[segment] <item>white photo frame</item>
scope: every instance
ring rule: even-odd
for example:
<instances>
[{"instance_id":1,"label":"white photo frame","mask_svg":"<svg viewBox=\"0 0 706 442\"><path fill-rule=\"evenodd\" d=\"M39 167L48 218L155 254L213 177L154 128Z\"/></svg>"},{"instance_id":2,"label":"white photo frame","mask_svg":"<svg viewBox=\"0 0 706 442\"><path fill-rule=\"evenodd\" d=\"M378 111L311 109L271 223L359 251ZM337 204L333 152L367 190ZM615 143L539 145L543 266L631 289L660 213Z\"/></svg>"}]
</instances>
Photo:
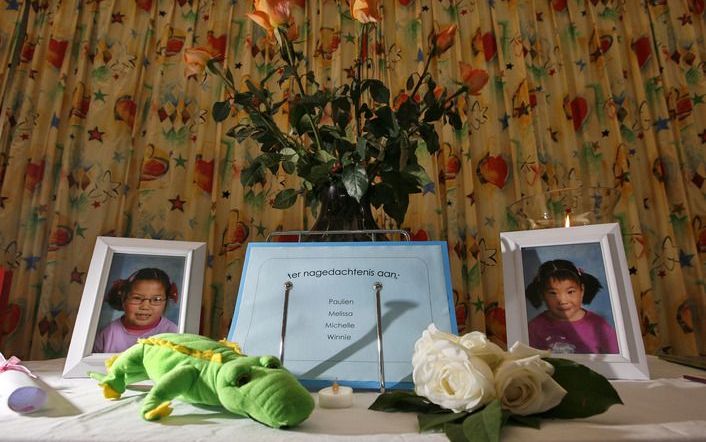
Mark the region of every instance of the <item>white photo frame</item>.
<instances>
[{"instance_id":1,"label":"white photo frame","mask_svg":"<svg viewBox=\"0 0 706 442\"><path fill-rule=\"evenodd\" d=\"M551 342L552 356L569 359L586 366L610 379L650 379L645 352L619 224L611 223L595 225L500 233L503 265L508 343L519 341L530 345L532 341ZM584 299L583 309L601 317L614 328L617 350L603 353L582 352L566 353L561 350L581 348L585 344L575 337L530 337L530 321L543 314L533 310L533 303L527 301L526 290L541 264L556 259L568 260L575 264L579 274L583 272L595 276L602 286L590 300L591 304L587 306ZM557 339L565 339L567 344L557 343ZM542 306L546 309L546 297Z\"/></svg>"},{"instance_id":2,"label":"white photo frame","mask_svg":"<svg viewBox=\"0 0 706 442\"><path fill-rule=\"evenodd\" d=\"M101 322L109 323L117 314L105 301L106 290L114 280L126 278L140 268L147 267L163 268L177 288L178 300L172 312L166 306L163 315L171 318L178 328L178 333L198 333L199 329L201 300L206 253L206 244L202 242L193 242L127 238L106 237L97 237L72 335L63 373L64 378L87 377L89 371L105 371L104 361L115 353L93 353L94 342Z\"/></svg>"}]
</instances>

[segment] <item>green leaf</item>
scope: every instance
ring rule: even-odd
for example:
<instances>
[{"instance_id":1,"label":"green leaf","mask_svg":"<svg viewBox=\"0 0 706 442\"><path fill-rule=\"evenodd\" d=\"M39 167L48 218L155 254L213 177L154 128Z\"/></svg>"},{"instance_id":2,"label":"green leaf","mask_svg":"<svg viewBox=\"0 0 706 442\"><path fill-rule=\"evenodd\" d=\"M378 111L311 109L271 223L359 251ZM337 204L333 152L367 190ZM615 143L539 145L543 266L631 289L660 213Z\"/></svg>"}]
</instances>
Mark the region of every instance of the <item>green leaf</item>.
<instances>
[{"instance_id":1,"label":"green leaf","mask_svg":"<svg viewBox=\"0 0 706 442\"><path fill-rule=\"evenodd\" d=\"M463 124L459 115L457 112L448 112L447 115L449 123L455 130L459 130L463 128Z\"/></svg>"},{"instance_id":2,"label":"green leaf","mask_svg":"<svg viewBox=\"0 0 706 442\"><path fill-rule=\"evenodd\" d=\"M299 101L295 101L290 106L289 113L288 117L290 126L297 128L299 131L299 124L301 120L303 115L305 115L307 111L306 107Z\"/></svg>"},{"instance_id":3,"label":"green leaf","mask_svg":"<svg viewBox=\"0 0 706 442\"><path fill-rule=\"evenodd\" d=\"M367 141L364 137L360 137L357 141L356 147L356 151L361 159L365 159L366 157L366 147Z\"/></svg>"},{"instance_id":4,"label":"green leaf","mask_svg":"<svg viewBox=\"0 0 706 442\"><path fill-rule=\"evenodd\" d=\"M414 74L411 74L406 81L406 90L411 91L414 87L415 84L414 79Z\"/></svg>"},{"instance_id":5,"label":"green leaf","mask_svg":"<svg viewBox=\"0 0 706 442\"><path fill-rule=\"evenodd\" d=\"M422 137L426 144L427 150L430 154L433 154L440 150L440 144L438 135L436 131L432 125L426 124L422 124L420 127L420 133Z\"/></svg>"},{"instance_id":6,"label":"green leaf","mask_svg":"<svg viewBox=\"0 0 706 442\"><path fill-rule=\"evenodd\" d=\"M317 150L314 157L324 163L333 162L335 162L336 158L332 154L327 151L323 150Z\"/></svg>"},{"instance_id":7,"label":"green leaf","mask_svg":"<svg viewBox=\"0 0 706 442\"><path fill-rule=\"evenodd\" d=\"M396 198L389 202L384 204L383 208L386 214L387 214L395 220L397 224L397 226L401 226L404 220L409 204L409 195L406 193L396 192Z\"/></svg>"},{"instance_id":8,"label":"green leaf","mask_svg":"<svg viewBox=\"0 0 706 442\"><path fill-rule=\"evenodd\" d=\"M296 166L295 162L291 161L283 161L282 164L283 170L288 174L293 174L296 170Z\"/></svg>"},{"instance_id":9,"label":"green leaf","mask_svg":"<svg viewBox=\"0 0 706 442\"><path fill-rule=\"evenodd\" d=\"M607 410L611 405L623 403L617 392L606 378L585 366L566 359L546 358L545 360L554 366L555 370L553 377L568 393L559 405L540 415L544 417L561 418L580 418L587 417L602 413Z\"/></svg>"},{"instance_id":10,"label":"green leaf","mask_svg":"<svg viewBox=\"0 0 706 442\"><path fill-rule=\"evenodd\" d=\"M292 66L286 65L282 68L282 73L278 81L278 83L280 86L288 79L292 77L296 76L296 72L294 68Z\"/></svg>"},{"instance_id":11,"label":"green leaf","mask_svg":"<svg viewBox=\"0 0 706 442\"><path fill-rule=\"evenodd\" d=\"M536 429L540 429L541 422L541 418L535 415L526 416L518 415L508 415L508 423L513 423L520 426L530 427Z\"/></svg>"},{"instance_id":12,"label":"green leaf","mask_svg":"<svg viewBox=\"0 0 706 442\"><path fill-rule=\"evenodd\" d=\"M213 118L216 122L220 122L225 120L229 116L231 108L229 101L223 101L221 102L216 102L213 104L212 111Z\"/></svg>"},{"instance_id":13,"label":"green leaf","mask_svg":"<svg viewBox=\"0 0 706 442\"><path fill-rule=\"evenodd\" d=\"M265 97L266 89L261 89L255 85L252 81L248 79L245 82L248 89L253 95L259 98L262 102L266 101L266 95Z\"/></svg>"},{"instance_id":14,"label":"green leaf","mask_svg":"<svg viewBox=\"0 0 706 442\"><path fill-rule=\"evenodd\" d=\"M368 408L372 410L390 412L410 412L433 413L447 413L448 411L431 402L426 398L409 391L393 391L380 394L376 400Z\"/></svg>"},{"instance_id":15,"label":"green leaf","mask_svg":"<svg viewBox=\"0 0 706 442\"><path fill-rule=\"evenodd\" d=\"M248 187L253 186L256 184L264 184L266 181L266 169L263 164L259 161L255 161L241 171L241 176L240 180L242 185Z\"/></svg>"},{"instance_id":16,"label":"green leaf","mask_svg":"<svg viewBox=\"0 0 706 442\"><path fill-rule=\"evenodd\" d=\"M296 150L295 150L290 147L285 147L279 151L279 154L286 157L291 157L292 161L296 161L299 156L299 155Z\"/></svg>"},{"instance_id":17,"label":"green leaf","mask_svg":"<svg viewBox=\"0 0 706 442\"><path fill-rule=\"evenodd\" d=\"M273 207L279 209L285 209L291 207L295 202L297 198L298 194L296 190L292 189L284 189L277 194L273 203Z\"/></svg>"},{"instance_id":18,"label":"green leaf","mask_svg":"<svg viewBox=\"0 0 706 442\"><path fill-rule=\"evenodd\" d=\"M328 181L329 175L330 169L331 171L331 166L327 164L319 164L314 166L310 169L308 174L300 173L300 176L310 181L315 185L323 184L324 182Z\"/></svg>"},{"instance_id":19,"label":"green leaf","mask_svg":"<svg viewBox=\"0 0 706 442\"><path fill-rule=\"evenodd\" d=\"M410 98L400 105L399 109L395 113L400 127L405 129L409 129L413 125L417 125L419 120L420 115L420 111L419 106L414 100Z\"/></svg>"},{"instance_id":20,"label":"green leaf","mask_svg":"<svg viewBox=\"0 0 706 442\"><path fill-rule=\"evenodd\" d=\"M408 164L408 166L404 169L403 173L413 176L417 180L419 188L422 188L426 185L432 182L425 170L421 165L417 164Z\"/></svg>"},{"instance_id":21,"label":"green leaf","mask_svg":"<svg viewBox=\"0 0 706 442\"><path fill-rule=\"evenodd\" d=\"M466 435L467 439L476 442L498 442L500 439L500 435L503 422L503 415L499 400L494 400L488 404L482 409L471 414L465 419L462 425L464 434Z\"/></svg>"},{"instance_id":22,"label":"green leaf","mask_svg":"<svg viewBox=\"0 0 706 442\"><path fill-rule=\"evenodd\" d=\"M363 89L368 88L372 97L375 102L383 104L388 104L390 97L390 91L384 84L381 80L375 79L368 79L363 82Z\"/></svg>"},{"instance_id":23,"label":"green leaf","mask_svg":"<svg viewBox=\"0 0 706 442\"><path fill-rule=\"evenodd\" d=\"M306 114L302 115L300 122L299 131L300 134L303 134L313 130L313 129L316 125L316 123L310 114L306 113Z\"/></svg>"},{"instance_id":24,"label":"green leaf","mask_svg":"<svg viewBox=\"0 0 706 442\"><path fill-rule=\"evenodd\" d=\"M439 106L432 106L427 109L427 110L424 115L424 121L427 122L433 122L439 120L443 114L443 109Z\"/></svg>"},{"instance_id":25,"label":"green leaf","mask_svg":"<svg viewBox=\"0 0 706 442\"><path fill-rule=\"evenodd\" d=\"M312 71L308 71L306 74L307 83L308 82L317 85L315 73Z\"/></svg>"},{"instance_id":26,"label":"green leaf","mask_svg":"<svg viewBox=\"0 0 706 442\"><path fill-rule=\"evenodd\" d=\"M364 167L360 165L355 165L352 167L347 167L343 169L342 180L348 194L353 197L359 202L366 192L368 188L368 179L366 171Z\"/></svg>"},{"instance_id":27,"label":"green leaf","mask_svg":"<svg viewBox=\"0 0 706 442\"><path fill-rule=\"evenodd\" d=\"M444 425L444 433L448 438L450 442L469 442L464 432L462 424L452 424L448 423Z\"/></svg>"},{"instance_id":28,"label":"green leaf","mask_svg":"<svg viewBox=\"0 0 706 442\"><path fill-rule=\"evenodd\" d=\"M444 424L454 422L468 415L468 412L459 412L457 413L450 412L446 413L440 413L418 414L417 418L418 418L419 431L421 432L443 428Z\"/></svg>"},{"instance_id":29,"label":"green leaf","mask_svg":"<svg viewBox=\"0 0 706 442\"><path fill-rule=\"evenodd\" d=\"M367 121L366 126L370 125L370 131L378 138L385 136L390 137L396 137L399 131L399 127L394 114L389 106L384 106L376 109L375 113L376 117Z\"/></svg>"}]
</instances>

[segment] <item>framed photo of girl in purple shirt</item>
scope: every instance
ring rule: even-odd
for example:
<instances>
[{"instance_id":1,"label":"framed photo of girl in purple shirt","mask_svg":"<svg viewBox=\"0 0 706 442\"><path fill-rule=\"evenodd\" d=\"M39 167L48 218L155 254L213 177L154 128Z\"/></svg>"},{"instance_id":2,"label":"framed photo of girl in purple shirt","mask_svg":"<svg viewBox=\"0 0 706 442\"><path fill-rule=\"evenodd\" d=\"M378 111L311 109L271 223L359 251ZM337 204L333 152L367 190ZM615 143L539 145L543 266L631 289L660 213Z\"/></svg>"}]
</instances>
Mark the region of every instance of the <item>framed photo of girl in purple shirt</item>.
<instances>
[{"instance_id":1,"label":"framed photo of girl in purple shirt","mask_svg":"<svg viewBox=\"0 0 706 442\"><path fill-rule=\"evenodd\" d=\"M98 237L96 242L68 352L63 377L85 377L90 370L103 370L104 361L113 354L121 352L134 344L139 339L165 332L182 332L198 333L206 247L205 243L124 238Z\"/></svg>"},{"instance_id":2,"label":"framed photo of girl in purple shirt","mask_svg":"<svg viewBox=\"0 0 706 442\"><path fill-rule=\"evenodd\" d=\"M648 379L649 375L619 224L599 224L595 225L501 233L508 343L520 341L540 349L552 351L552 356L575 360L612 379Z\"/></svg>"}]
</instances>

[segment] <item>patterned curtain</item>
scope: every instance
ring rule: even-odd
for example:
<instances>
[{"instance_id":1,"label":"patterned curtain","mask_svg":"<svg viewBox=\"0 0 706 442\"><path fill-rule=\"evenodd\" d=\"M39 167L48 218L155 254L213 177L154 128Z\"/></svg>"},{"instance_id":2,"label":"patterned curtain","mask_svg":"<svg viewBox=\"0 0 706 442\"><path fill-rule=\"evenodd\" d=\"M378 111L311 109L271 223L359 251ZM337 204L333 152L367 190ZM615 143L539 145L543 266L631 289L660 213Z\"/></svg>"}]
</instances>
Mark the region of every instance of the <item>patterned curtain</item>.
<instances>
[{"instance_id":1,"label":"patterned curtain","mask_svg":"<svg viewBox=\"0 0 706 442\"><path fill-rule=\"evenodd\" d=\"M706 255L706 144L704 7L699 1L645 2L634 0L515 0L511 1L382 0L383 22L368 49L372 57L367 73L385 80L395 95L411 72L419 71L429 32L455 22L459 26L455 45L431 68L438 82L451 88L461 80L460 61L489 72L491 82L478 95L467 96L459 103L464 129L439 128L444 151L421 159L435 182L413 198L403 226L417 239L448 240L456 311L461 330L483 330L500 342L506 341L499 232L519 228L509 205L523 196L566 187L601 185L621 192L615 215L621 226L646 350L687 354L706 353L706 333L699 318L706 318L703 266ZM12 272L12 289L0 297L0 350L23 358L42 359L66 355L96 236L104 235L208 242L209 254L202 310L202 333L218 338L226 335L232 315L247 241L263 241L269 232L310 227L313 215L299 205L285 212L270 207L275 194L291 177L280 171L266 185L244 190L239 173L257 152L254 143L239 144L225 133L240 116L235 113L223 126L213 123L210 106L225 94L219 81L208 74L186 77L183 55L186 48L206 48L233 69L235 84L259 79L278 55L273 41L245 17L251 2L138 0L86 1L9 1L0 19L0 235L1 265ZM292 0L300 40L313 71L328 85L342 84L353 61L357 36L345 2ZM7 70L17 46L20 63ZM289 91L273 82L270 89L281 95ZM392 228L392 221L377 213L380 224ZM26 29L19 25L26 10Z\"/></svg>"}]
</instances>

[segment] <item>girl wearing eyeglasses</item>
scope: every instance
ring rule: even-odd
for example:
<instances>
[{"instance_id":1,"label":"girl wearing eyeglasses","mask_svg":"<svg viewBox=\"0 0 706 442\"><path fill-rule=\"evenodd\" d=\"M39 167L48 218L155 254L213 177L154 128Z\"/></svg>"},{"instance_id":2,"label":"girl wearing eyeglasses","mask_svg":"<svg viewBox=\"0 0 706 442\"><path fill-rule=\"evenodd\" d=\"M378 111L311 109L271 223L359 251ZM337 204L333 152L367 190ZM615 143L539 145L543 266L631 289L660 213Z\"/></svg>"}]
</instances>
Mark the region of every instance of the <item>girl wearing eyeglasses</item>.
<instances>
[{"instance_id":1,"label":"girl wearing eyeglasses","mask_svg":"<svg viewBox=\"0 0 706 442\"><path fill-rule=\"evenodd\" d=\"M114 320L101 330L96 337L93 348L93 353L110 353L121 352L136 343L138 338L148 337L160 333L179 331L177 325L164 316L168 300L177 301L177 294L176 285L170 281L168 276L163 270L156 268L142 268L125 279L116 280L106 294L106 300L110 306L117 310L124 310L124 315Z\"/></svg>"}]
</instances>

